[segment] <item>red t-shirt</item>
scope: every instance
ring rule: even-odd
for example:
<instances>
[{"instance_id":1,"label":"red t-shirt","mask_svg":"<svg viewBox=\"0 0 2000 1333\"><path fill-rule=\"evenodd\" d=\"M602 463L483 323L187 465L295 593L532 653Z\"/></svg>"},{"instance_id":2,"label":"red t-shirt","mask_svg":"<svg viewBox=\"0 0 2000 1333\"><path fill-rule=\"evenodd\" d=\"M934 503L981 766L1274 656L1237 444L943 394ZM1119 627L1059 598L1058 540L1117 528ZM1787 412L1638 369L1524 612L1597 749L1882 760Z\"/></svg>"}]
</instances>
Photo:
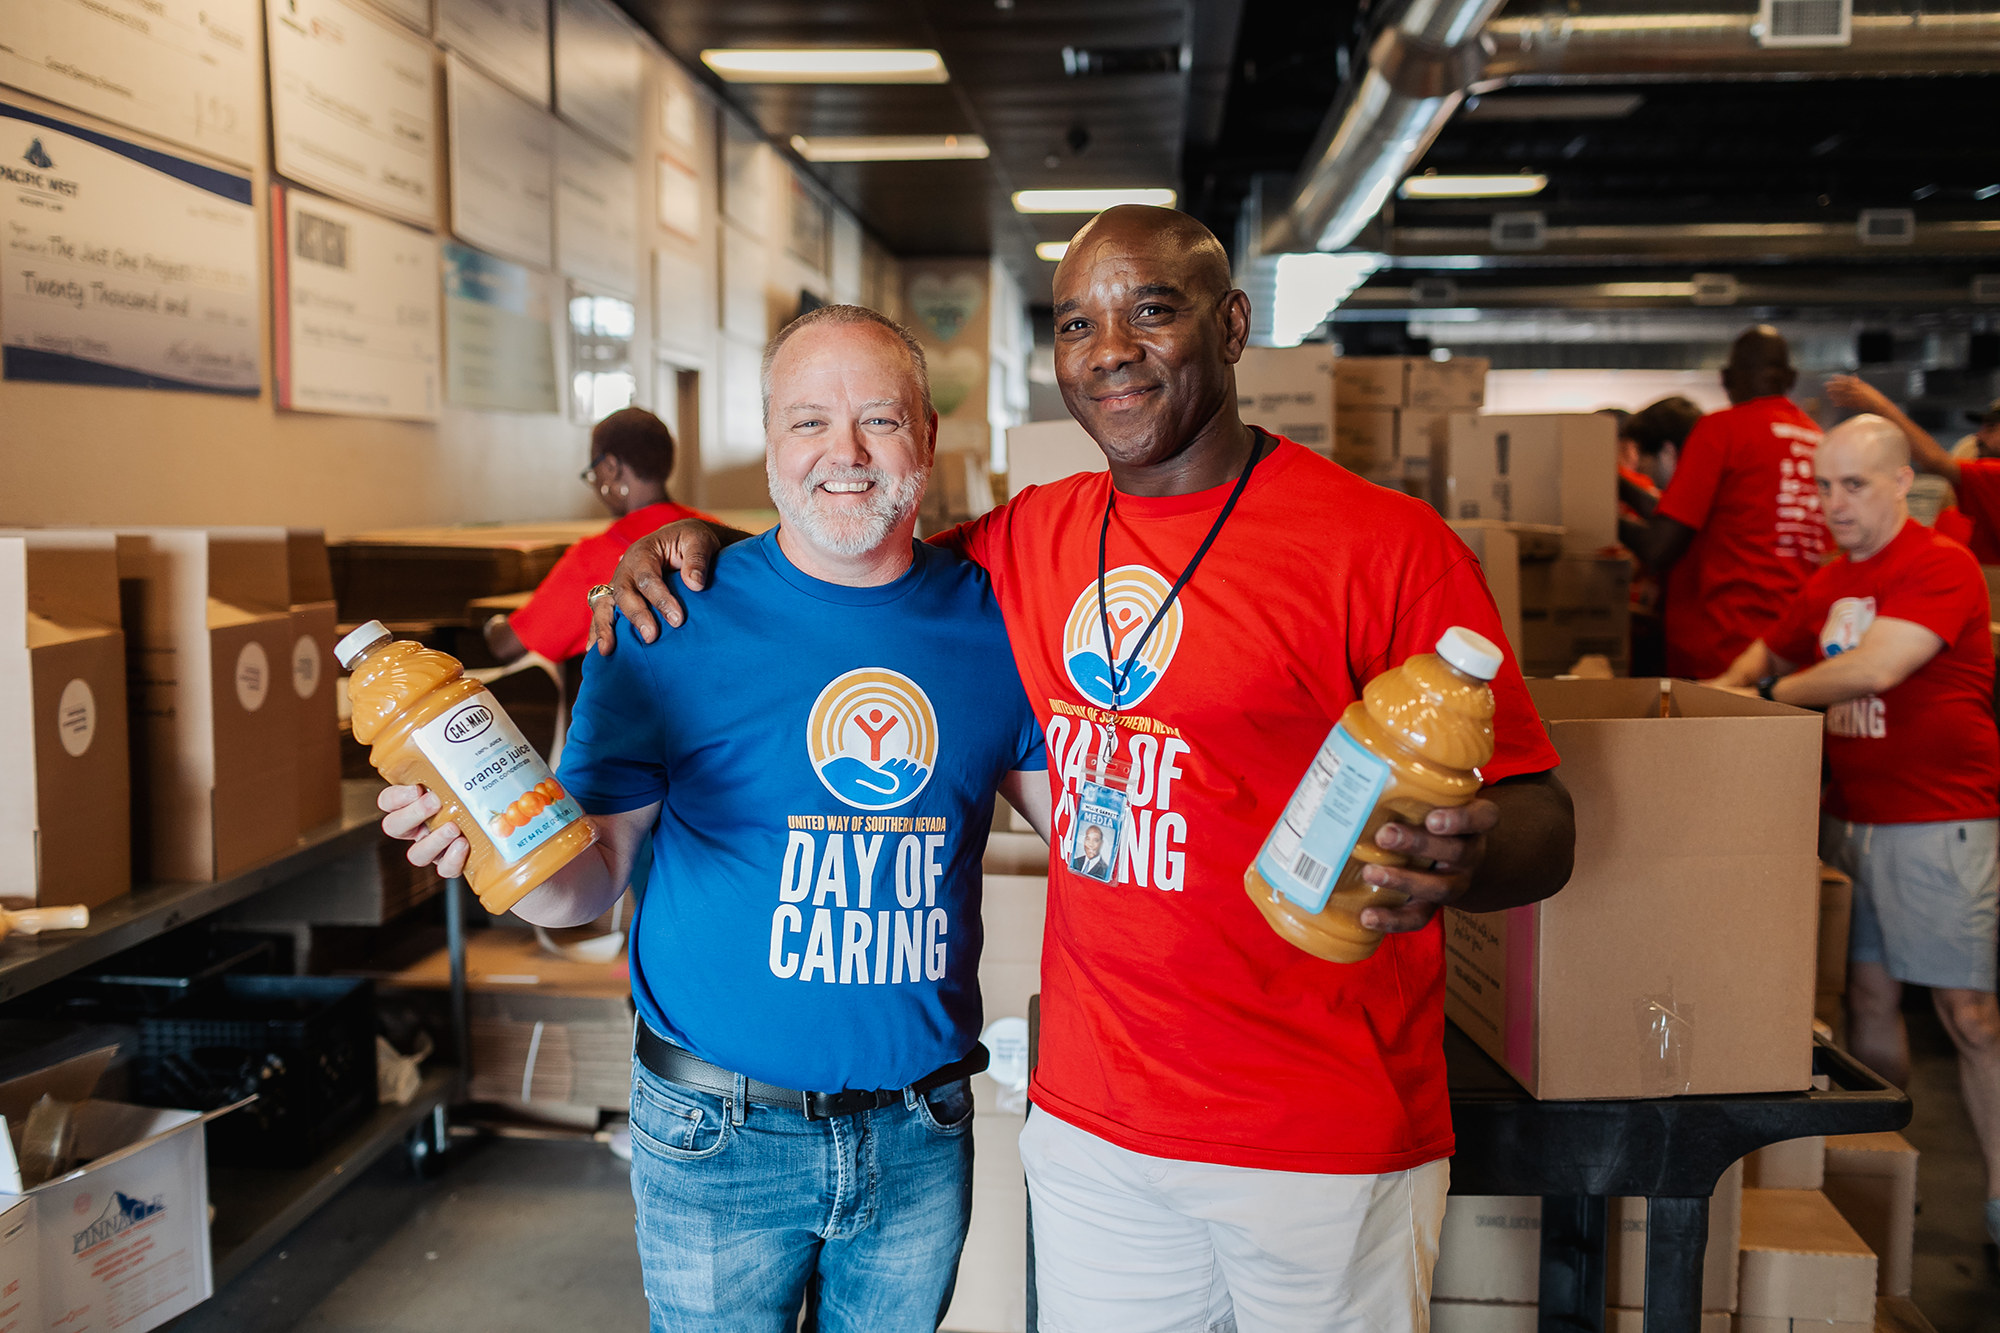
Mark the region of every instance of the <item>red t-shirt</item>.
<instances>
[{"instance_id":1,"label":"red t-shirt","mask_svg":"<svg viewBox=\"0 0 2000 1333\"><path fill-rule=\"evenodd\" d=\"M1872 557L1858 563L1843 554L1817 572L1767 639L1768 647L1790 662L1810 665L1854 647L1878 617L1910 621L1942 637L1943 649L1901 684L1883 694L1835 705L1826 711L1825 750L1831 776L1824 807L1837 818L1873 825L1984 819L2000 816L2000 738L1991 709L1994 670L1986 583L1966 548L1908 520L1894 539Z\"/></svg>"},{"instance_id":2,"label":"red t-shirt","mask_svg":"<svg viewBox=\"0 0 2000 1333\"><path fill-rule=\"evenodd\" d=\"M1941 509L1932 525L1933 531L1970 548L1974 547L1980 530L1976 529L1972 520L1956 505ZM1986 538L1985 545L1992 545L1990 534ZM1981 559L1980 563L2000 563Z\"/></svg>"},{"instance_id":3,"label":"red t-shirt","mask_svg":"<svg viewBox=\"0 0 2000 1333\"><path fill-rule=\"evenodd\" d=\"M1102 672L1097 586L1098 534L1112 482L1099 472L1027 489L1002 508L941 538L989 569L1030 700L1048 733L1057 853L1051 860L1035 1102L1042 1109L1127 1149L1175 1159L1297 1171L1366 1174L1407 1169L1451 1154L1453 1144L1442 1054L1443 947L1441 925L1387 938L1368 962L1343 966L1312 957L1279 938L1246 895L1243 875L1334 722L1374 676L1433 646L1453 623L1506 643L1475 557L1424 503L1375 486L1288 440L1260 462L1221 534L1146 646L1117 724L1117 754L1135 764L1134 819L1110 886L1067 870L1082 759L1095 752ZM1107 590L1120 661L1216 519L1231 486L1171 497L1118 495L1107 548ZM1497 683L1496 750L1487 779L1552 770L1558 762L1510 655Z\"/></svg>"},{"instance_id":4,"label":"red t-shirt","mask_svg":"<svg viewBox=\"0 0 2000 1333\"><path fill-rule=\"evenodd\" d=\"M1681 450L1679 464L1655 512L1696 530L1692 545L1668 575L1665 621L1669 675L1700 679L1718 675L1783 612L1818 566L1827 546L1812 463L1822 432L1805 413L1781 395L1756 399L1700 418Z\"/></svg>"},{"instance_id":5,"label":"red t-shirt","mask_svg":"<svg viewBox=\"0 0 2000 1333\"><path fill-rule=\"evenodd\" d=\"M708 520L708 516L668 500L637 509L614 522L602 533L582 539L562 555L525 605L509 615L508 623L525 647L557 663L587 650L591 611L584 597L592 586L609 582L620 558L633 542L667 524L689 518Z\"/></svg>"},{"instance_id":6,"label":"red t-shirt","mask_svg":"<svg viewBox=\"0 0 2000 1333\"><path fill-rule=\"evenodd\" d=\"M1979 458L1960 461L1960 476L1956 485L1957 507L1969 521L1969 539L1961 538L1972 551L1980 564L2000 564L2000 459Z\"/></svg>"}]
</instances>

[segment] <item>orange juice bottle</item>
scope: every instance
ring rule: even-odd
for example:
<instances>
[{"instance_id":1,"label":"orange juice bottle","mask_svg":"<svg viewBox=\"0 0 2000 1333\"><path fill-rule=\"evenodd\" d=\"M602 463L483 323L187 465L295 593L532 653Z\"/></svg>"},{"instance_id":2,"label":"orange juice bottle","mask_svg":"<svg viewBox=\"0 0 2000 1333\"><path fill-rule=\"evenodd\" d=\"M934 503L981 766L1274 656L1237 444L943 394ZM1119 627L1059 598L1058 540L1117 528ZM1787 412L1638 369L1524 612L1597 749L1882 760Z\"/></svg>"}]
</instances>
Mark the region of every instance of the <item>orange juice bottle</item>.
<instances>
[{"instance_id":1,"label":"orange juice bottle","mask_svg":"<svg viewBox=\"0 0 2000 1333\"><path fill-rule=\"evenodd\" d=\"M379 621L369 621L336 644L336 657L351 673L349 685L355 739L371 746L370 763L392 784L420 784L439 798L442 808L428 826L453 822L471 844L465 876L488 911L503 914L596 840L593 827L492 695L451 656L393 636Z\"/></svg>"},{"instance_id":2,"label":"orange juice bottle","mask_svg":"<svg viewBox=\"0 0 2000 1333\"><path fill-rule=\"evenodd\" d=\"M1358 921L1364 907L1400 907L1408 896L1368 885L1360 878L1366 864L1405 866L1408 858L1378 848L1374 834L1389 820L1418 826L1433 809L1465 805L1483 785L1478 768L1492 758L1494 701L1489 684L1504 658L1488 639L1462 627L1451 627L1439 640L1434 654L1420 654L1375 678L1335 725L1246 874L1245 888L1274 930L1304 951L1334 962L1353 963L1370 958L1382 936Z\"/></svg>"}]
</instances>

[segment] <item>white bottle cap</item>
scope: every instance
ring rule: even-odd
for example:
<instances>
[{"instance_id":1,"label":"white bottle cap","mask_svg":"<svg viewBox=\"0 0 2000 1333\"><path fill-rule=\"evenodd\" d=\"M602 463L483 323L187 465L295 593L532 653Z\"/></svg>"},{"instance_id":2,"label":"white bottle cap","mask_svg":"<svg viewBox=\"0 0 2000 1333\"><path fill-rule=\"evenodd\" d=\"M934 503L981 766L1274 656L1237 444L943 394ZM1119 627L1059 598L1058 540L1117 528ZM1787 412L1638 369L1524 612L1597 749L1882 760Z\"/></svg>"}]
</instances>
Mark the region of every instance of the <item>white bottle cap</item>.
<instances>
[{"instance_id":1,"label":"white bottle cap","mask_svg":"<svg viewBox=\"0 0 2000 1333\"><path fill-rule=\"evenodd\" d=\"M1504 659L1501 650L1485 637L1464 627L1454 626L1446 631L1436 645L1437 654L1449 665L1480 680L1491 681L1497 674Z\"/></svg>"},{"instance_id":2,"label":"white bottle cap","mask_svg":"<svg viewBox=\"0 0 2000 1333\"><path fill-rule=\"evenodd\" d=\"M391 631L379 620L369 620L342 638L335 646L334 654L343 667L351 669L355 661L366 649L383 640L392 637Z\"/></svg>"}]
</instances>

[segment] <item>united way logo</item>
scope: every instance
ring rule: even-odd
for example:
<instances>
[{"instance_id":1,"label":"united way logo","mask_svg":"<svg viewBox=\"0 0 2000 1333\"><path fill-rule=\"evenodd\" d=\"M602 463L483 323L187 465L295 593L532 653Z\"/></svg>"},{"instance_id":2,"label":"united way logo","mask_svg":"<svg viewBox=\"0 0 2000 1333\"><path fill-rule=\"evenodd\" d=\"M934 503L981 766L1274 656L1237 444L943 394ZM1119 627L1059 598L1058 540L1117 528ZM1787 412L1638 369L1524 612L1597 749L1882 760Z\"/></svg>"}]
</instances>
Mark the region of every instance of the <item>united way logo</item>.
<instances>
[{"instance_id":1,"label":"united way logo","mask_svg":"<svg viewBox=\"0 0 2000 1333\"><path fill-rule=\"evenodd\" d=\"M1102 706L1130 707L1146 697L1158 683L1174 657L1182 634L1182 612L1178 598L1146 640L1137 660L1128 662L1134 648L1165 601L1172 585L1154 570L1137 564L1110 571L1105 577L1102 615L1096 582L1088 583L1076 600L1065 624L1063 648L1065 667L1072 683L1087 700ZM1119 671L1118 696L1114 701L1111 674L1114 661ZM1111 657L1105 657L1108 618Z\"/></svg>"},{"instance_id":2,"label":"united way logo","mask_svg":"<svg viewBox=\"0 0 2000 1333\"><path fill-rule=\"evenodd\" d=\"M934 770L939 744L936 716L930 701L917 683L896 672L880 668L849 671L828 684L815 701L808 722L808 747L813 768L830 793L849 806L870 811L891 810L920 793Z\"/></svg>"},{"instance_id":3,"label":"united way logo","mask_svg":"<svg viewBox=\"0 0 2000 1333\"><path fill-rule=\"evenodd\" d=\"M1830 607L1819 636L1819 642L1824 657L1831 658L1856 647L1871 627L1876 617L1876 602L1874 598L1847 597L1836 600Z\"/></svg>"}]
</instances>

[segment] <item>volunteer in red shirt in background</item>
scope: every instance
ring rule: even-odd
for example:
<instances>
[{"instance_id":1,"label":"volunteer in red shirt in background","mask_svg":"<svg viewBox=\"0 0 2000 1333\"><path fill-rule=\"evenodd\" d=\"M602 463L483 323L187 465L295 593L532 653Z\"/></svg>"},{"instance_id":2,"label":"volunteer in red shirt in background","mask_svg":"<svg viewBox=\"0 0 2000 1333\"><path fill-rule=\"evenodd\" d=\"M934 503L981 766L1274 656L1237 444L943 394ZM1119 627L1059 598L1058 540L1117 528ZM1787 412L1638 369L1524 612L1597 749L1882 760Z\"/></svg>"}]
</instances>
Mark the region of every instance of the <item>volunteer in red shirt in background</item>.
<instances>
[{"instance_id":1,"label":"volunteer in red shirt in background","mask_svg":"<svg viewBox=\"0 0 2000 1333\"><path fill-rule=\"evenodd\" d=\"M557 663L582 654L589 645L590 613L585 596L592 587L606 583L624 550L637 538L675 520L708 517L671 500L665 486L674 464L675 444L667 425L646 409L630 406L604 417L592 429L590 466L580 475L617 520L602 533L579 541L560 558L526 604L509 615L494 615L483 626L487 646L501 663L511 663L531 651Z\"/></svg>"},{"instance_id":2,"label":"volunteer in red shirt in background","mask_svg":"<svg viewBox=\"0 0 2000 1333\"><path fill-rule=\"evenodd\" d=\"M1681 449L1703 411L1683 396L1671 396L1659 400L1637 413L1619 413L1618 517L1620 540L1629 552L1647 550L1650 544L1649 526L1663 491L1672 479ZM1636 677L1666 675L1664 597L1659 578L1641 562L1635 570L1630 589L1631 674Z\"/></svg>"},{"instance_id":3,"label":"volunteer in red shirt in background","mask_svg":"<svg viewBox=\"0 0 2000 1333\"><path fill-rule=\"evenodd\" d=\"M1855 376L1838 374L1828 379L1828 395L1840 406L1881 416L1898 426L1908 442L1914 465L1949 480L1956 493L1956 507L1941 512L1935 529L1967 545L1981 565L2000 564L2000 458L1986 455L1989 437L2000 448L2000 400L1996 400L1980 420L1978 457L1961 459L1943 447L1877 389Z\"/></svg>"},{"instance_id":4,"label":"volunteer in red shirt in background","mask_svg":"<svg viewBox=\"0 0 2000 1333\"><path fill-rule=\"evenodd\" d=\"M1170 210L1122 206L1099 215L1074 238L1054 280L1056 372L1067 406L1103 449L1110 469L1027 489L999 510L939 538L989 570L1026 689L1049 738L1057 839L1052 851L1034 1107L1020 1142L1032 1203L1040 1327L1051 1333L1149 1333L1231 1326L1274 1333L1356 1327L1398 1333L1423 1329L1453 1143L1442 1053L1444 954L1439 904L1485 911L1548 897L1569 877L1575 822L1548 743L1511 655L1494 683L1496 750L1480 800L1377 838L1432 870L1368 868L1366 879L1410 894L1406 907L1364 911L1363 924L1392 933L1367 962L1343 966L1308 956L1274 934L1244 891L1244 873L1336 718L1374 676L1433 645L1455 623L1505 643L1475 559L1432 510L1240 420L1233 376L1251 318L1219 242L1195 220ZM687 523L635 546L615 576L616 604L645 639L682 615L660 575L672 563L694 589L706 585L714 534ZM1106 742L1134 767L1133 799L1109 884L1071 872L1083 764ZM614 599L604 598L593 626L605 651Z\"/></svg>"},{"instance_id":5,"label":"volunteer in red shirt in background","mask_svg":"<svg viewBox=\"0 0 2000 1333\"><path fill-rule=\"evenodd\" d=\"M1696 678L1715 676L1767 628L1817 568L1826 545L1813 478L1813 453L1822 435L1816 423L1785 396L1797 379L1785 340L1769 326L1756 326L1737 337L1720 378L1733 406L1702 418L1688 435L1671 482L1665 488L1639 555L1648 568L1665 579L1666 662L1669 675Z\"/></svg>"},{"instance_id":6,"label":"volunteer in red shirt in background","mask_svg":"<svg viewBox=\"0 0 2000 1333\"><path fill-rule=\"evenodd\" d=\"M1819 570L1780 617L1713 684L1756 687L1767 699L1826 710L1825 754L1830 774L1821 826L1821 859L1853 876L1854 894L1848 991L1852 1051L1899 1086L1909 1080L1908 1044L1900 1004L1903 983L1930 986L1936 1011L1958 1049L1963 1095L1988 1167L1987 1228L2000 1244L2000 1011L1995 992L2000 903L2000 739L1990 707L1994 670L1985 579L1965 548L1910 519L1905 498L1914 477L1904 433L1882 416L1863 415L1837 426L1819 447L1817 485L1839 556Z\"/></svg>"}]
</instances>

